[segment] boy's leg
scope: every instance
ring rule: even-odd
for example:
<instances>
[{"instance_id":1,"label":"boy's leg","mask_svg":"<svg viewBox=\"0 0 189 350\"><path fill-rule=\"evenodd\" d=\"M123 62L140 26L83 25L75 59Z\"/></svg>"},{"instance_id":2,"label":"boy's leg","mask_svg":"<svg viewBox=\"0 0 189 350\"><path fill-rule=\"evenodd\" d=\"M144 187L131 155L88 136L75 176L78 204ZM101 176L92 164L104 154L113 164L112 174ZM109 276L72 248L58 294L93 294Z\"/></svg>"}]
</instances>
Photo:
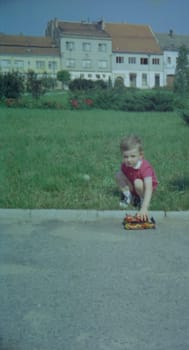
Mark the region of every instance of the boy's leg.
<instances>
[{"instance_id":1,"label":"boy's leg","mask_svg":"<svg viewBox=\"0 0 189 350\"><path fill-rule=\"evenodd\" d=\"M135 191L140 198L141 199L143 199L144 195L144 182L140 179L136 179L134 182L134 187Z\"/></svg>"},{"instance_id":2,"label":"boy's leg","mask_svg":"<svg viewBox=\"0 0 189 350\"><path fill-rule=\"evenodd\" d=\"M118 171L115 176L116 182L121 192L128 191L128 190L132 192L133 188L133 185L131 183L122 171Z\"/></svg>"},{"instance_id":3,"label":"boy's leg","mask_svg":"<svg viewBox=\"0 0 189 350\"><path fill-rule=\"evenodd\" d=\"M144 195L144 182L140 179L136 179L134 182L134 192L135 194L133 195L132 202L133 206L139 209L140 209L143 201Z\"/></svg>"},{"instance_id":4,"label":"boy's leg","mask_svg":"<svg viewBox=\"0 0 189 350\"><path fill-rule=\"evenodd\" d=\"M121 197L120 206L126 208L131 202L131 197L132 199L131 192L133 187L129 180L127 178L122 171L119 171L116 175L116 182L121 192Z\"/></svg>"}]
</instances>

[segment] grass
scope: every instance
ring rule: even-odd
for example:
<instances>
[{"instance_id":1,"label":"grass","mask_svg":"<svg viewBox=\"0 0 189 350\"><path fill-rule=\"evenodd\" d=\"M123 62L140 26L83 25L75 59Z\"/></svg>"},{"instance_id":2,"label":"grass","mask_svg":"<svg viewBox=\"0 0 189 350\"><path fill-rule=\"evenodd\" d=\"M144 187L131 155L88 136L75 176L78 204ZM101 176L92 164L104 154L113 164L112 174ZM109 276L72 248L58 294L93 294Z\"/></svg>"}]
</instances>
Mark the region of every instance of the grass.
<instances>
[{"instance_id":1,"label":"grass","mask_svg":"<svg viewBox=\"0 0 189 350\"><path fill-rule=\"evenodd\" d=\"M126 134L135 133L141 136L144 142L145 155L155 168L159 181L159 185L151 204L151 210L189 210L189 154L188 139L189 131L188 127L176 113L131 113L95 110L87 111L45 110L10 109L0 108L0 127L0 208L84 208L107 209L118 209L119 198L114 180L114 174L119 168L121 160L119 149L120 138ZM89 181L84 179L85 173L91 177Z\"/></svg>"}]
</instances>

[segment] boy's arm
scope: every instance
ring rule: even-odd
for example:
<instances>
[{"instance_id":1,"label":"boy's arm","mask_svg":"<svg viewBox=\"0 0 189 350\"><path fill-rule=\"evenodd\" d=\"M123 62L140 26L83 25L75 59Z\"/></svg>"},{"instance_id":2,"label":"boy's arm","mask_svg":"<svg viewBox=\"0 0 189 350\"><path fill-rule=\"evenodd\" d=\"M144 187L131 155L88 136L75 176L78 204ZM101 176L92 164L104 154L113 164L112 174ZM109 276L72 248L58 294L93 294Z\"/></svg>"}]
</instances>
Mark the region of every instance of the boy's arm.
<instances>
[{"instance_id":1,"label":"boy's arm","mask_svg":"<svg viewBox=\"0 0 189 350\"><path fill-rule=\"evenodd\" d=\"M148 216L148 210L152 196L153 189L152 186L152 177L146 177L144 180L144 196L141 208L138 214L141 218L145 220Z\"/></svg>"}]
</instances>

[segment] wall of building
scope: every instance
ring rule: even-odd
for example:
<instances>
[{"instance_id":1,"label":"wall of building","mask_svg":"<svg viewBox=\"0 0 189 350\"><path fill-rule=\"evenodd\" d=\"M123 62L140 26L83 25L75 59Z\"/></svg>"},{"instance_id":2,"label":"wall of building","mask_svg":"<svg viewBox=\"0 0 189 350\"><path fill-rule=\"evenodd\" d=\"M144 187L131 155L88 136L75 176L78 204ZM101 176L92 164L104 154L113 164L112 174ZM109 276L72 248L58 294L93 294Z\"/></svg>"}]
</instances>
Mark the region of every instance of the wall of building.
<instances>
[{"instance_id":1,"label":"wall of building","mask_svg":"<svg viewBox=\"0 0 189 350\"><path fill-rule=\"evenodd\" d=\"M6 55L0 55L0 71L4 72L13 71L17 71L21 73L25 74L29 71L27 70L32 70L36 72L38 75L46 73L52 77L56 77L57 72L60 70L60 59L59 57L51 56L35 56L27 55L29 56L8 55L4 54Z\"/></svg>"}]
</instances>

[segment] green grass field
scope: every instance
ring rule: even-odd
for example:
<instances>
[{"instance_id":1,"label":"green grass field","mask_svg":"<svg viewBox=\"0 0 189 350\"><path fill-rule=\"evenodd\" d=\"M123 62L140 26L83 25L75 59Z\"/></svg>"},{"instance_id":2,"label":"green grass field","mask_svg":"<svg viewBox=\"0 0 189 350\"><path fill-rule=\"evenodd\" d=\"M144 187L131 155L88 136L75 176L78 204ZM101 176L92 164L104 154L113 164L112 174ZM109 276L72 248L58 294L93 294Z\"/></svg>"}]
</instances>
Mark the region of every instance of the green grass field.
<instances>
[{"instance_id":1,"label":"green grass field","mask_svg":"<svg viewBox=\"0 0 189 350\"><path fill-rule=\"evenodd\" d=\"M144 140L145 156L155 168L159 181L159 185L151 204L151 210L189 210L189 128L176 113L135 113L94 110L89 111L45 110L11 109L1 108L0 113L0 187L1 192L0 203L0 208L82 208L105 209L119 209L119 197L114 179L115 172L119 169L121 158L119 147L120 140L125 134L136 133ZM84 179L85 173L90 176L89 182Z\"/></svg>"}]
</instances>

